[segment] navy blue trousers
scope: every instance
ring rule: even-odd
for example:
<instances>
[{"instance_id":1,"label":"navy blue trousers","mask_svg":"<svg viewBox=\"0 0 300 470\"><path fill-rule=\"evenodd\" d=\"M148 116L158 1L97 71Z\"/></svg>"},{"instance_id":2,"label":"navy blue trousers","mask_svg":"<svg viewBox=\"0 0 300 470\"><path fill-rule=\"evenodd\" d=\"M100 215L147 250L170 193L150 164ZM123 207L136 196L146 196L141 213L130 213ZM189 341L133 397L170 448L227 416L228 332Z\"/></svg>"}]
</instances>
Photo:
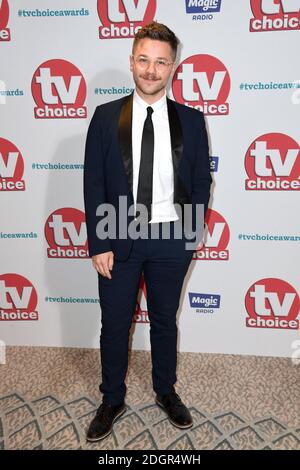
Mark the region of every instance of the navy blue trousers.
<instances>
[{"instance_id":1,"label":"navy blue trousers","mask_svg":"<svg viewBox=\"0 0 300 470\"><path fill-rule=\"evenodd\" d=\"M147 306L150 324L150 334L153 388L156 393L162 395L173 392L176 380L177 346L177 329L176 318L183 282L192 258L193 250L186 250L185 244L187 240L184 236L180 239L174 239L174 222L170 222L171 235L170 239L162 239L163 222L156 224L159 230L159 239L145 239L139 238L133 241L132 249L128 259L124 261L115 260L110 279L98 274L99 286L99 297L102 314L101 324L100 347L102 374L102 382L99 387L103 395L103 401L112 405L116 405L124 402L126 391L125 381L128 365L128 353L129 333L136 304L140 278L143 271L147 292Z\"/></svg>"}]
</instances>

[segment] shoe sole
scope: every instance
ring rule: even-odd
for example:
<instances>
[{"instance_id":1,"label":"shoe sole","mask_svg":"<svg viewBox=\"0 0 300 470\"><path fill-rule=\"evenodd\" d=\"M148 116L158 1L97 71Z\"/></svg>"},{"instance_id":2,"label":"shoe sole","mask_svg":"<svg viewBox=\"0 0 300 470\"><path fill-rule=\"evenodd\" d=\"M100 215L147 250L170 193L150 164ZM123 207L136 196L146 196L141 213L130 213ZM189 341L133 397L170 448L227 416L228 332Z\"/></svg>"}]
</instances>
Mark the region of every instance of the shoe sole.
<instances>
[{"instance_id":1,"label":"shoe sole","mask_svg":"<svg viewBox=\"0 0 300 470\"><path fill-rule=\"evenodd\" d=\"M191 424L185 425L180 425L172 420L169 416L163 404L156 399L155 400L156 404L165 411L171 424L180 429L187 429L192 427L193 425L193 421Z\"/></svg>"},{"instance_id":2,"label":"shoe sole","mask_svg":"<svg viewBox=\"0 0 300 470\"><path fill-rule=\"evenodd\" d=\"M105 438L112 432L113 426L116 420L118 420L127 410L127 406L125 406L124 409L120 410L120 411L115 417L109 430L105 434L98 438L90 438L86 437L86 440L90 442L96 442L101 440Z\"/></svg>"}]
</instances>

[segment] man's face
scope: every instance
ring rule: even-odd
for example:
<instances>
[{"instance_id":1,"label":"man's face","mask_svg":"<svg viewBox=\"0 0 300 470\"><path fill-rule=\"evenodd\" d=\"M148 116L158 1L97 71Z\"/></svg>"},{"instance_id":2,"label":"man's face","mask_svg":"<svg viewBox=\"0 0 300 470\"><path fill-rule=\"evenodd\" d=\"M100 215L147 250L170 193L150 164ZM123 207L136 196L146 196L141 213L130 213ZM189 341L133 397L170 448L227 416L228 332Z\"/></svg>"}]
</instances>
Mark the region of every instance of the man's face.
<instances>
[{"instance_id":1,"label":"man's face","mask_svg":"<svg viewBox=\"0 0 300 470\"><path fill-rule=\"evenodd\" d=\"M172 49L169 43L162 41L145 38L138 41L134 53L134 57L130 56L130 69L133 74L133 78L137 89L143 97L150 99L153 98L159 99L159 97L163 95L170 76L175 69L175 65L173 64L174 58L172 53ZM162 67L155 62L158 61L170 64Z\"/></svg>"}]
</instances>

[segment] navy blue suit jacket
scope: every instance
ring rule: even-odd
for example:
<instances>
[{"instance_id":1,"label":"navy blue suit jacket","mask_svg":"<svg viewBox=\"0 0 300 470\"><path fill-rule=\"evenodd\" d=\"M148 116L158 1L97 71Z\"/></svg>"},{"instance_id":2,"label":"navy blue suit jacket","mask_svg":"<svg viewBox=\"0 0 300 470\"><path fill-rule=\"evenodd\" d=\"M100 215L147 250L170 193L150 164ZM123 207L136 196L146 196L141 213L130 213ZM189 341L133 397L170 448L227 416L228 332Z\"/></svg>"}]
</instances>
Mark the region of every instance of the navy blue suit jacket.
<instances>
[{"instance_id":1,"label":"navy blue suit jacket","mask_svg":"<svg viewBox=\"0 0 300 470\"><path fill-rule=\"evenodd\" d=\"M133 204L132 184L133 180L132 151L132 141L131 137L133 93L125 97L97 106L90 123L86 139L84 169L84 198L89 250L90 256L113 250L115 259L126 260L130 253L132 241L129 237L125 239L98 239L96 232L96 225L102 217L95 214L99 204L108 203L115 207L118 221L119 205L119 196L127 196L128 206ZM203 204L206 213L210 194L211 178L210 171L208 141L203 113L176 102L167 97L167 102L174 174L174 202L179 204L183 208L184 203L192 203L193 213L191 228L194 230L196 226L196 204ZM134 216L127 216L127 224L133 220Z\"/></svg>"}]
</instances>

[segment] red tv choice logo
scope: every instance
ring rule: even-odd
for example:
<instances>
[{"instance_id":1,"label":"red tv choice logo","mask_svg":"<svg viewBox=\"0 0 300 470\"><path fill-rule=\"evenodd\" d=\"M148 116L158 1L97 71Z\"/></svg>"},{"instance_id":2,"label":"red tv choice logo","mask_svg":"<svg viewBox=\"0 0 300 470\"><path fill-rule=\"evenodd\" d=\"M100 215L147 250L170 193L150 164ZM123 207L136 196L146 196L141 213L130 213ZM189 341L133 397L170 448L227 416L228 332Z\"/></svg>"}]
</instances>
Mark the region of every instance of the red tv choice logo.
<instances>
[{"instance_id":1,"label":"red tv choice logo","mask_svg":"<svg viewBox=\"0 0 300 470\"><path fill-rule=\"evenodd\" d=\"M10 320L14 321L21 320L38 320L38 312L36 311L37 303L37 294L36 290L30 281L23 276L13 273L9 273L0 275L0 321L6 321Z\"/></svg>"},{"instance_id":2,"label":"red tv choice logo","mask_svg":"<svg viewBox=\"0 0 300 470\"><path fill-rule=\"evenodd\" d=\"M84 212L74 208L61 208L53 212L48 218L45 224L45 236L49 247L47 250L47 254L49 258L84 258L88 257L88 247L86 227L85 216Z\"/></svg>"},{"instance_id":3,"label":"red tv choice logo","mask_svg":"<svg viewBox=\"0 0 300 470\"><path fill-rule=\"evenodd\" d=\"M299 297L297 292L290 284L283 280L274 278L267 278L255 282L248 290L245 297L245 304L248 315L246 322L246 327L263 328L290 329L299 329L299 321L297 317L299 313Z\"/></svg>"},{"instance_id":4,"label":"red tv choice logo","mask_svg":"<svg viewBox=\"0 0 300 470\"><path fill-rule=\"evenodd\" d=\"M178 102L202 111L206 115L227 115L229 112L229 104L227 101L230 89L230 77L228 71L223 63L215 57L204 54L198 54L186 58L177 68L172 81L172 89L175 100Z\"/></svg>"},{"instance_id":5,"label":"red tv choice logo","mask_svg":"<svg viewBox=\"0 0 300 470\"><path fill-rule=\"evenodd\" d=\"M60 59L52 59L41 64L34 73L31 84L33 97L37 107L34 108L34 114L36 119L43 119L82 118L87 118L87 111L84 105L86 97L86 82L80 70L73 63Z\"/></svg>"},{"instance_id":6,"label":"red tv choice logo","mask_svg":"<svg viewBox=\"0 0 300 470\"><path fill-rule=\"evenodd\" d=\"M0 7L0 42L3 41L10 41L11 37L10 34L10 30L7 26L9 18L9 9L8 0L2 0Z\"/></svg>"},{"instance_id":7,"label":"red tv choice logo","mask_svg":"<svg viewBox=\"0 0 300 470\"><path fill-rule=\"evenodd\" d=\"M208 208L205 220L207 226L206 243L196 250L193 256L194 259L199 260L227 261L229 258L229 252L227 248L230 238L230 232L228 224L222 215L214 210Z\"/></svg>"},{"instance_id":8,"label":"red tv choice logo","mask_svg":"<svg viewBox=\"0 0 300 470\"><path fill-rule=\"evenodd\" d=\"M136 32L145 25L153 21L156 10L156 0L98 0L98 14L102 24L99 28L99 38L102 39L125 38L133 38Z\"/></svg>"},{"instance_id":9,"label":"red tv choice logo","mask_svg":"<svg viewBox=\"0 0 300 470\"><path fill-rule=\"evenodd\" d=\"M25 190L25 183L23 179L22 179L24 171L24 161L21 153L17 147L11 142L3 138L0 138L0 191L21 191Z\"/></svg>"},{"instance_id":10,"label":"red tv choice logo","mask_svg":"<svg viewBox=\"0 0 300 470\"><path fill-rule=\"evenodd\" d=\"M248 177L245 182L245 190L299 190L300 184L300 151L299 144L289 136L281 133L265 134L255 139L246 152L245 161L245 167Z\"/></svg>"},{"instance_id":11,"label":"red tv choice logo","mask_svg":"<svg viewBox=\"0 0 300 470\"><path fill-rule=\"evenodd\" d=\"M147 306L147 290L145 280L143 274L142 274L140 279L137 300L135 310L133 317L133 322L138 323L149 323L149 320Z\"/></svg>"},{"instance_id":12,"label":"red tv choice logo","mask_svg":"<svg viewBox=\"0 0 300 470\"><path fill-rule=\"evenodd\" d=\"M253 32L269 31L290 30L300 30L300 0L252 0L250 1L252 12L254 17L250 19L250 31Z\"/></svg>"}]
</instances>

